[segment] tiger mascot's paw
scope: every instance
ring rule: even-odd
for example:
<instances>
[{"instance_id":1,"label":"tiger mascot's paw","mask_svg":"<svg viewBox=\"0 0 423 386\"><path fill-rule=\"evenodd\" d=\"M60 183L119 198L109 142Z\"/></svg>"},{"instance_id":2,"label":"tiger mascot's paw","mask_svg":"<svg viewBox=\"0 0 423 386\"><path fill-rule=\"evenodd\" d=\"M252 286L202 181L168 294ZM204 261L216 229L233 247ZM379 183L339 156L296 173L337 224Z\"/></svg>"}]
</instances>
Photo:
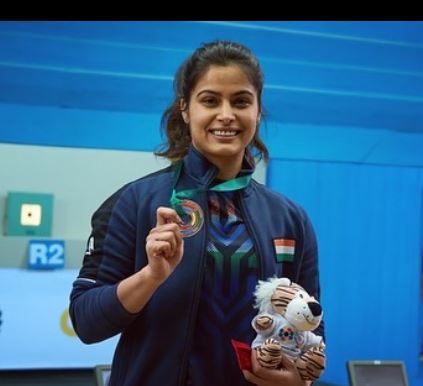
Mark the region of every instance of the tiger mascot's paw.
<instances>
[{"instance_id":1,"label":"tiger mascot's paw","mask_svg":"<svg viewBox=\"0 0 423 386\"><path fill-rule=\"evenodd\" d=\"M326 362L326 358L323 345L318 347L313 347L302 354L300 356L297 360L296 363L297 368L302 378L302 379L314 381L319 378L322 372L324 371Z\"/></svg>"},{"instance_id":2,"label":"tiger mascot's paw","mask_svg":"<svg viewBox=\"0 0 423 386\"><path fill-rule=\"evenodd\" d=\"M266 339L264 343L256 349L257 351L257 360L259 364L263 367L270 368L277 368L280 364L282 356L282 349L280 343L276 339L270 338Z\"/></svg>"}]
</instances>

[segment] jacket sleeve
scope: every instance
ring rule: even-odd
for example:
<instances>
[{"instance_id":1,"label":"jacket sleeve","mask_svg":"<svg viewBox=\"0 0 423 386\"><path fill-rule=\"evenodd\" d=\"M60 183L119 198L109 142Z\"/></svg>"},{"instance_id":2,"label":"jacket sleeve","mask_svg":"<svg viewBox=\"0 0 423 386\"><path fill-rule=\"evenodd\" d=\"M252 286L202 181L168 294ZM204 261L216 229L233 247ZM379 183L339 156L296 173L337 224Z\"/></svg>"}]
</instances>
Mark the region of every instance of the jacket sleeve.
<instances>
[{"instance_id":1,"label":"jacket sleeve","mask_svg":"<svg viewBox=\"0 0 423 386\"><path fill-rule=\"evenodd\" d=\"M117 297L117 287L119 282L134 273L135 250L136 240L136 202L129 188L123 187L103 203L97 211L92 215L92 230L87 245L82 267L77 278L74 282L70 297L70 315L75 331L80 339L85 343L94 343L111 337L123 331L138 315L127 312Z\"/></svg>"},{"instance_id":2,"label":"jacket sleeve","mask_svg":"<svg viewBox=\"0 0 423 386\"><path fill-rule=\"evenodd\" d=\"M314 230L308 215L303 210L303 240L304 244L303 253L298 282L310 295L315 297L320 303L321 297L318 252L317 242ZM317 330L312 331L316 334L322 336L325 341L324 326L324 322L323 318Z\"/></svg>"}]
</instances>

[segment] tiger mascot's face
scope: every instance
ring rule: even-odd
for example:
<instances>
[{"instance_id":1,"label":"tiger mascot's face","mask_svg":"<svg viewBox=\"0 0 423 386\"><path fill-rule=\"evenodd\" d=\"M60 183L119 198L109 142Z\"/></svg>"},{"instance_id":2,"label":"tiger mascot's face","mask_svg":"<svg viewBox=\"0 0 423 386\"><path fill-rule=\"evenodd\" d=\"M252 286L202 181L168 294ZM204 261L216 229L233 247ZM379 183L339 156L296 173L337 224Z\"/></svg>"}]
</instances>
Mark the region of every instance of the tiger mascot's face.
<instances>
[{"instance_id":1,"label":"tiger mascot's face","mask_svg":"<svg viewBox=\"0 0 423 386\"><path fill-rule=\"evenodd\" d=\"M313 297L309 296L307 292L300 286L296 284L291 284L290 286L278 285L271 296L271 304L274 311L283 316L295 327L300 330L307 331L312 331L319 325L323 315L321 306L317 300Z\"/></svg>"}]
</instances>

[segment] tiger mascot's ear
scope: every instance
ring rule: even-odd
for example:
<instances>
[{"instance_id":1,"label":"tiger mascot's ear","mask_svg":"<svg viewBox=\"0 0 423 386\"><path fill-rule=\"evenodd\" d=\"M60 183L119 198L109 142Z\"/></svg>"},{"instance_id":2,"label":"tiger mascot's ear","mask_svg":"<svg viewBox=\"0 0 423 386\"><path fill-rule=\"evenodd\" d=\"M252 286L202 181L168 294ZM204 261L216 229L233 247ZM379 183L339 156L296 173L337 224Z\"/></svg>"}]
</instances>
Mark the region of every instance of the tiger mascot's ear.
<instances>
[{"instance_id":1,"label":"tiger mascot's ear","mask_svg":"<svg viewBox=\"0 0 423 386\"><path fill-rule=\"evenodd\" d=\"M280 278L274 277L264 281L260 280L257 285L254 293L255 303L254 307L260 310L258 312L269 312L273 310L271 302L272 296L278 286L285 286L289 287L292 283L290 279L286 278Z\"/></svg>"}]
</instances>

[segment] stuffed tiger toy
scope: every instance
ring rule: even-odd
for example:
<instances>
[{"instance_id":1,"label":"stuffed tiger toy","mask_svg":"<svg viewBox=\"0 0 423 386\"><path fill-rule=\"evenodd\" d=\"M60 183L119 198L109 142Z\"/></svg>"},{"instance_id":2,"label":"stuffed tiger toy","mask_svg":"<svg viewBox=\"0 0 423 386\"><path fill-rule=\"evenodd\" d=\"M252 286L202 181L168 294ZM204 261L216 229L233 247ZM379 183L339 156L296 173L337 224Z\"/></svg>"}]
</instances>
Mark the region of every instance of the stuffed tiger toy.
<instances>
[{"instance_id":1,"label":"stuffed tiger toy","mask_svg":"<svg viewBox=\"0 0 423 386\"><path fill-rule=\"evenodd\" d=\"M254 294L255 300L255 306L259 312L252 321L252 326L257 334L251 346L257 351L257 358L260 365L269 368L277 368L281 364L282 352L295 362L297 368L303 380L316 380L324 370L326 359L323 338L311 332L319 326L323 315L321 305L315 298L310 296L302 287L286 278L272 278L265 281L259 281Z\"/></svg>"}]
</instances>

